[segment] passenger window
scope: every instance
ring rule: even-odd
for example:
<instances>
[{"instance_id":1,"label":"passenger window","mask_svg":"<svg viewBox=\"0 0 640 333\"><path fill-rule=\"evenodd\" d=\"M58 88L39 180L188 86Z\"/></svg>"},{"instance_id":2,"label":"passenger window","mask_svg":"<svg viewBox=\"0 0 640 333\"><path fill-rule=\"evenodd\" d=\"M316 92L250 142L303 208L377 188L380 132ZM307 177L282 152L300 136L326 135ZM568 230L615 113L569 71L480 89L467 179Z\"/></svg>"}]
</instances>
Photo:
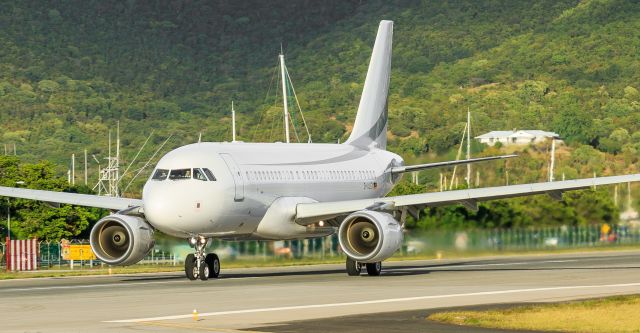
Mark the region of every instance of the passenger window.
<instances>
[{"instance_id":1,"label":"passenger window","mask_svg":"<svg viewBox=\"0 0 640 333\"><path fill-rule=\"evenodd\" d=\"M161 181L166 179L169 173L169 170L163 169L157 169L153 175L151 179Z\"/></svg>"},{"instance_id":2,"label":"passenger window","mask_svg":"<svg viewBox=\"0 0 640 333\"><path fill-rule=\"evenodd\" d=\"M203 181L207 181L207 179L202 170L197 168L194 168L193 171L193 178L197 180Z\"/></svg>"},{"instance_id":3,"label":"passenger window","mask_svg":"<svg viewBox=\"0 0 640 333\"><path fill-rule=\"evenodd\" d=\"M217 180L211 171L207 168L203 168L203 170L205 174L210 181L215 181Z\"/></svg>"},{"instance_id":4,"label":"passenger window","mask_svg":"<svg viewBox=\"0 0 640 333\"><path fill-rule=\"evenodd\" d=\"M180 180L191 179L191 169L174 169L176 170L171 170L169 177L170 180Z\"/></svg>"}]
</instances>

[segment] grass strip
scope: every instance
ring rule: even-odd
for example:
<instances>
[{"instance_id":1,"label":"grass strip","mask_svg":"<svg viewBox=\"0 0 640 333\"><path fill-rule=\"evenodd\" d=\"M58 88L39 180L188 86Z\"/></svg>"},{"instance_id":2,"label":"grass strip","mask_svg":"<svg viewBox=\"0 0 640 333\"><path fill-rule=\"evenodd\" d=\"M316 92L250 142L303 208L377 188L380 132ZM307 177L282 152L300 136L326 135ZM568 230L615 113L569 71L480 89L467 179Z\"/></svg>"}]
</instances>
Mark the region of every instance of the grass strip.
<instances>
[{"instance_id":1,"label":"grass strip","mask_svg":"<svg viewBox=\"0 0 640 333\"><path fill-rule=\"evenodd\" d=\"M430 320L457 325L499 329L530 330L557 332L640 332L640 295L631 295L629 296L618 296L580 301L575 301L552 304L528 305L504 309L480 311L460 311L444 312L431 314L428 318Z\"/></svg>"}]
</instances>

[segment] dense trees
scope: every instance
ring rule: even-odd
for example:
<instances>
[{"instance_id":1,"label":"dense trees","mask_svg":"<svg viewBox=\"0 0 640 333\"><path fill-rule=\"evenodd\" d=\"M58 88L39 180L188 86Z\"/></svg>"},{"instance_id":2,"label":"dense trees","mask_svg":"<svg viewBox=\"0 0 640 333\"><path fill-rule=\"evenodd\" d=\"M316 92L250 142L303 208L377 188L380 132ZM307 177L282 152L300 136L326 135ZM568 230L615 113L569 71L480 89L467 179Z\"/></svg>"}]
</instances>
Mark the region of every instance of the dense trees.
<instances>
[{"instance_id":1,"label":"dense trees","mask_svg":"<svg viewBox=\"0 0 640 333\"><path fill-rule=\"evenodd\" d=\"M87 229L90 224L97 221L104 214L104 210L63 205L59 208L52 208L42 203L29 200L10 198L4 198L0 203L0 212L7 214L8 209L12 219L11 228L11 236L20 238L35 237L45 240L57 240L77 236ZM21 163L19 159L15 157L0 156L0 185L5 186L82 193L88 193L90 189L81 187L69 187L66 179L56 176L54 167L50 162L28 163ZM7 220L3 220L3 237L8 230Z\"/></svg>"},{"instance_id":2,"label":"dense trees","mask_svg":"<svg viewBox=\"0 0 640 333\"><path fill-rule=\"evenodd\" d=\"M346 138L355 113L376 29L380 18L395 20L393 67L390 101L390 148L413 160L454 158L467 108L473 111L474 135L485 131L532 128L557 131L572 147L564 153L574 155L576 163L559 165L567 177L634 171L640 147L640 64L636 50L640 49L640 2L619 0L507 1L305 1L128 1L71 1L25 1L4 3L0 19L0 144L17 145L18 154L28 163L46 158L58 165L58 174L66 171L70 153L78 155L86 148L102 162L107 153L107 131L121 120L124 163L129 162L151 131L155 130L151 145L138 160L140 168L167 136L174 134L164 150L197 140L200 132L205 140L230 140L229 103L236 100L239 139L247 141L283 140L273 71L281 44L286 54L289 70L315 142L335 142ZM543 180L545 165L526 158L520 175L511 169L512 179ZM487 169L483 184L503 184L507 168ZM438 173L426 172L423 177L435 185ZM90 164L91 176L96 174L96 164Z\"/></svg>"}]
</instances>

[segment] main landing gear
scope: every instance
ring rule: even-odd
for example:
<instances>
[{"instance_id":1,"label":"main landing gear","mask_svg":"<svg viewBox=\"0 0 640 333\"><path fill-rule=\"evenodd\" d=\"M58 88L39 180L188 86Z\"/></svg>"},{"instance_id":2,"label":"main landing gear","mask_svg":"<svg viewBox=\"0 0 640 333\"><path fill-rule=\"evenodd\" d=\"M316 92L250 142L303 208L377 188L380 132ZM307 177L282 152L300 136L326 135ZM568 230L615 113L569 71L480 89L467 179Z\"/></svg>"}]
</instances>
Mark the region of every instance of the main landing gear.
<instances>
[{"instance_id":1,"label":"main landing gear","mask_svg":"<svg viewBox=\"0 0 640 333\"><path fill-rule=\"evenodd\" d=\"M359 276L361 273L363 265L366 267L367 274L370 276L379 276L382 270L382 266L381 262L370 263L364 264L365 263L360 263L348 257L346 260L346 271L349 276Z\"/></svg>"},{"instance_id":2,"label":"main landing gear","mask_svg":"<svg viewBox=\"0 0 640 333\"><path fill-rule=\"evenodd\" d=\"M199 279L204 281L210 278L218 278L220 271L220 261L218 257L215 253L211 253L205 254L205 248L208 241L205 237L200 236L198 237L191 237L189 240L190 245L195 248L195 253L187 255L185 262L185 273L188 279L193 280Z\"/></svg>"}]
</instances>

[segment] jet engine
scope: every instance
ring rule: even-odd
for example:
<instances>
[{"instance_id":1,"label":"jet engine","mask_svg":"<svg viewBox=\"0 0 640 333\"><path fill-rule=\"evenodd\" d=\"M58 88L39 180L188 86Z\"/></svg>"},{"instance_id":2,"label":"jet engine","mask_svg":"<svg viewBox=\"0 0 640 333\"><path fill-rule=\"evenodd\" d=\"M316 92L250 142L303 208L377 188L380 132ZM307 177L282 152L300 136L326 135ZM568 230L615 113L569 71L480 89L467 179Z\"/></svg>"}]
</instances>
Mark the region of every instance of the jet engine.
<instances>
[{"instance_id":1,"label":"jet engine","mask_svg":"<svg viewBox=\"0 0 640 333\"><path fill-rule=\"evenodd\" d=\"M124 266L136 263L144 258L154 246L154 229L142 218L133 216L117 214L113 214L100 219L92 229L90 235L90 245L95 255L104 262L111 265L120 265Z\"/></svg>"},{"instance_id":2,"label":"jet engine","mask_svg":"<svg viewBox=\"0 0 640 333\"><path fill-rule=\"evenodd\" d=\"M373 263L385 260L390 257L400 248L403 238L402 228L398 222L392 215L382 212L367 210L361 210L353 213L344 219L341 225L338 233L340 246L345 253L351 258L362 263Z\"/></svg>"}]
</instances>

